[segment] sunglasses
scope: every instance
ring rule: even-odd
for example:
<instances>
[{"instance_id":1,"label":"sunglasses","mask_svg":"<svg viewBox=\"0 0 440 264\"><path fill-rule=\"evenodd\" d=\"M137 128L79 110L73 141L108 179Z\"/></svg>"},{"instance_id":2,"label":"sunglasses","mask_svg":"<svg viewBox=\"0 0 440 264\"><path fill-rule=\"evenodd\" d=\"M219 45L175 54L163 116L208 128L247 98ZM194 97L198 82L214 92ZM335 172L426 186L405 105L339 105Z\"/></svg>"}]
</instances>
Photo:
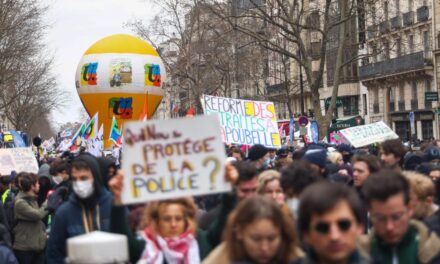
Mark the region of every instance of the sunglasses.
<instances>
[{"instance_id":1,"label":"sunglasses","mask_svg":"<svg viewBox=\"0 0 440 264\"><path fill-rule=\"evenodd\" d=\"M332 224L327 222L321 221L316 224L314 228L316 232L321 233L321 234L326 235L330 232L331 225ZM340 231L344 232L348 231L351 227L352 223L352 221L347 219L341 219L337 221L336 220L336 225L337 225Z\"/></svg>"}]
</instances>

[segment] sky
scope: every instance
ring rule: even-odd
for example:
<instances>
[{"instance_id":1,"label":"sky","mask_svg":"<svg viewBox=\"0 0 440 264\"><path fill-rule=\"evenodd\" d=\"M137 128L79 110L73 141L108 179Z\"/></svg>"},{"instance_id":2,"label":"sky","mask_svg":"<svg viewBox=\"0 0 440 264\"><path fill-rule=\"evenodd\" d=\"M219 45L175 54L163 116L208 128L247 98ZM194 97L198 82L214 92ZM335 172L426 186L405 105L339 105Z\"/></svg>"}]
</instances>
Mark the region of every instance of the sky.
<instances>
[{"instance_id":1,"label":"sky","mask_svg":"<svg viewBox=\"0 0 440 264\"><path fill-rule=\"evenodd\" d=\"M49 26L46 37L46 42L55 60L53 69L53 73L56 77L58 82L58 87L66 96L69 99L65 107L53 111L52 115L55 125L70 122L81 121L81 109L83 108L75 87L75 73L79 62L84 52L93 44L100 39L109 35L122 33L135 34L128 28L124 27L124 23L128 22L135 18L141 18L147 21L154 15L151 2L144 0L45 0L44 3L50 6L45 18L46 22Z\"/></svg>"}]
</instances>

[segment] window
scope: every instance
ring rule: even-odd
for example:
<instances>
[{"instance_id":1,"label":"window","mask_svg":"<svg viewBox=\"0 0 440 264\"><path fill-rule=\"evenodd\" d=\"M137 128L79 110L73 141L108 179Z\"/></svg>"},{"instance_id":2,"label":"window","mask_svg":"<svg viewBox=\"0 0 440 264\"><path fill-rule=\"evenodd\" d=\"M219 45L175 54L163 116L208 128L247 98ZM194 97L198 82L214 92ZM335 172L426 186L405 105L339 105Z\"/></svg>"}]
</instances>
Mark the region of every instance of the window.
<instances>
[{"instance_id":1,"label":"window","mask_svg":"<svg viewBox=\"0 0 440 264\"><path fill-rule=\"evenodd\" d=\"M373 63L379 62L378 61L378 57L377 48L376 46L372 46L372 53Z\"/></svg>"},{"instance_id":2,"label":"window","mask_svg":"<svg viewBox=\"0 0 440 264\"><path fill-rule=\"evenodd\" d=\"M343 112L344 116L349 116L358 115L359 113L359 97L357 96L347 96L342 98Z\"/></svg>"},{"instance_id":3,"label":"window","mask_svg":"<svg viewBox=\"0 0 440 264\"><path fill-rule=\"evenodd\" d=\"M402 141L408 141L409 139L410 127L410 123L409 121L406 121L402 122L395 122L395 125L396 133Z\"/></svg>"},{"instance_id":4,"label":"window","mask_svg":"<svg viewBox=\"0 0 440 264\"><path fill-rule=\"evenodd\" d=\"M388 13L389 9L387 8L389 8L389 4L388 1L385 1L384 4L383 9L384 7L384 12L385 20L386 22L389 18L389 14Z\"/></svg>"},{"instance_id":5,"label":"window","mask_svg":"<svg viewBox=\"0 0 440 264\"><path fill-rule=\"evenodd\" d=\"M384 42L384 47L383 60L389 60L390 58L390 47L388 42Z\"/></svg>"},{"instance_id":6,"label":"window","mask_svg":"<svg viewBox=\"0 0 440 264\"><path fill-rule=\"evenodd\" d=\"M413 35L409 35L408 38L409 53L414 53L414 37Z\"/></svg>"},{"instance_id":7,"label":"window","mask_svg":"<svg viewBox=\"0 0 440 264\"><path fill-rule=\"evenodd\" d=\"M425 87L426 91L431 91L431 80L430 79L426 79L425 82Z\"/></svg>"},{"instance_id":8,"label":"window","mask_svg":"<svg viewBox=\"0 0 440 264\"><path fill-rule=\"evenodd\" d=\"M374 103L377 103L378 105L379 99L379 88L376 88L374 91Z\"/></svg>"},{"instance_id":9,"label":"window","mask_svg":"<svg viewBox=\"0 0 440 264\"><path fill-rule=\"evenodd\" d=\"M411 95L413 100L416 100L417 98L417 83L418 82L414 81L412 83Z\"/></svg>"},{"instance_id":10,"label":"window","mask_svg":"<svg viewBox=\"0 0 440 264\"><path fill-rule=\"evenodd\" d=\"M396 53L397 57L400 57L402 55L401 52L402 54L401 49L401 40L402 39L398 38L396 40Z\"/></svg>"},{"instance_id":11,"label":"window","mask_svg":"<svg viewBox=\"0 0 440 264\"><path fill-rule=\"evenodd\" d=\"M429 35L429 31L424 31L423 33L423 37L424 51L427 52L430 50Z\"/></svg>"},{"instance_id":12,"label":"window","mask_svg":"<svg viewBox=\"0 0 440 264\"><path fill-rule=\"evenodd\" d=\"M395 0L395 4L396 16L399 16L400 14L400 0Z\"/></svg>"},{"instance_id":13,"label":"window","mask_svg":"<svg viewBox=\"0 0 440 264\"><path fill-rule=\"evenodd\" d=\"M432 120L422 120L422 136L423 140L429 140L433 138L433 124Z\"/></svg>"}]
</instances>

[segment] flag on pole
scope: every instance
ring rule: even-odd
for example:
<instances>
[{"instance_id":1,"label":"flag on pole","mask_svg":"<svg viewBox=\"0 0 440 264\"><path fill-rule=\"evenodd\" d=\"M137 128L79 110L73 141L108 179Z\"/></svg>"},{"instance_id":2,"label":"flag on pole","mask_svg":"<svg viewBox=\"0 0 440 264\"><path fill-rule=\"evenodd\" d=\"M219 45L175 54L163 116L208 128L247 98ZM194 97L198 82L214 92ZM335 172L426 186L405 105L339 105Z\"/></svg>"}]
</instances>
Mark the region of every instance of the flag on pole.
<instances>
[{"instance_id":1,"label":"flag on pole","mask_svg":"<svg viewBox=\"0 0 440 264\"><path fill-rule=\"evenodd\" d=\"M86 127L84 133L83 138L86 140L93 139L97 136L98 130L98 123L99 125L98 118L98 111L89 122Z\"/></svg>"},{"instance_id":2,"label":"flag on pole","mask_svg":"<svg viewBox=\"0 0 440 264\"><path fill-rule=\"evenodd\" d=\"M87 120L82 123L82 124L72 138L68 146L68 148L72 151L76 151L79 146L81 146L82 140L82 136L84 133L86 126L86 124L88 120Z\"/></svg>"},{"instance_id":3,"label":"flag on pole","mask_svg":"<svg viewBox=\"0 0 440 264\"><path fill-rule=\"evenodd\" d=\"M113 116L111 128L109 138L112 141L117 145L119 140L120 142L121 132L119 128L115 117Z\"/></svg>"},{"instance_id":4,"label":"flag on pole","mask_svg":"<svg viewBox=\"0 0 440 264\"><path fill-rule=\"evenodd\" d=\"M194 117L195 113L195 109L191 106L190 106L187 112L186 117Z\"/></svg>"}]
</instances>

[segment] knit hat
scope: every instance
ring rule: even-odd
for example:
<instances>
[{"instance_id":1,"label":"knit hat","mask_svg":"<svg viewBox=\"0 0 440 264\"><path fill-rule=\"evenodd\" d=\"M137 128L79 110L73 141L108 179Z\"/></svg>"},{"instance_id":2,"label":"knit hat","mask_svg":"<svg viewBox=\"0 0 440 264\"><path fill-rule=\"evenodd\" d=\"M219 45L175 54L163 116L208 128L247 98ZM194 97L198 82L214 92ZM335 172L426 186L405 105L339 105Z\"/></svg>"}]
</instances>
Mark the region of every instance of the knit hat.
<instances>
[{"instance_id":1,"label":"knit hat","mask_svg":"<svg viewBox=\"0 0 440 264\"><path fill-rule=\"evenodd\" d=\"M345 152L343 151L351 153L352 151L352 147L349 145L344 143L340 145L339 145L337 149L340 153Z\"/></svg>"},{"instance_id":2,"label":"knit hat","mask_svg":"<svg viewBox=\"0 0 440 264\"><path fill-rule=\"evenodd\" d=\"M327 157L327 155L326 150L321 148L322 149L313 149L306 151L305 155L304 155L303 159L313 164L317 165L322 168L325 168Z\"/></svg>"},{"instance_id":3,"label":"knit hat","mask_svg":"<svg viewBox=\"0 0 440 264\"><path fill-rule=\"evenodd\" d=\"M260 144L256 144L250 148L248 156L248 159L252 161L255 161L263 157L267 154L269 150L265 146Z\"/></svg>"}]
</instances>

